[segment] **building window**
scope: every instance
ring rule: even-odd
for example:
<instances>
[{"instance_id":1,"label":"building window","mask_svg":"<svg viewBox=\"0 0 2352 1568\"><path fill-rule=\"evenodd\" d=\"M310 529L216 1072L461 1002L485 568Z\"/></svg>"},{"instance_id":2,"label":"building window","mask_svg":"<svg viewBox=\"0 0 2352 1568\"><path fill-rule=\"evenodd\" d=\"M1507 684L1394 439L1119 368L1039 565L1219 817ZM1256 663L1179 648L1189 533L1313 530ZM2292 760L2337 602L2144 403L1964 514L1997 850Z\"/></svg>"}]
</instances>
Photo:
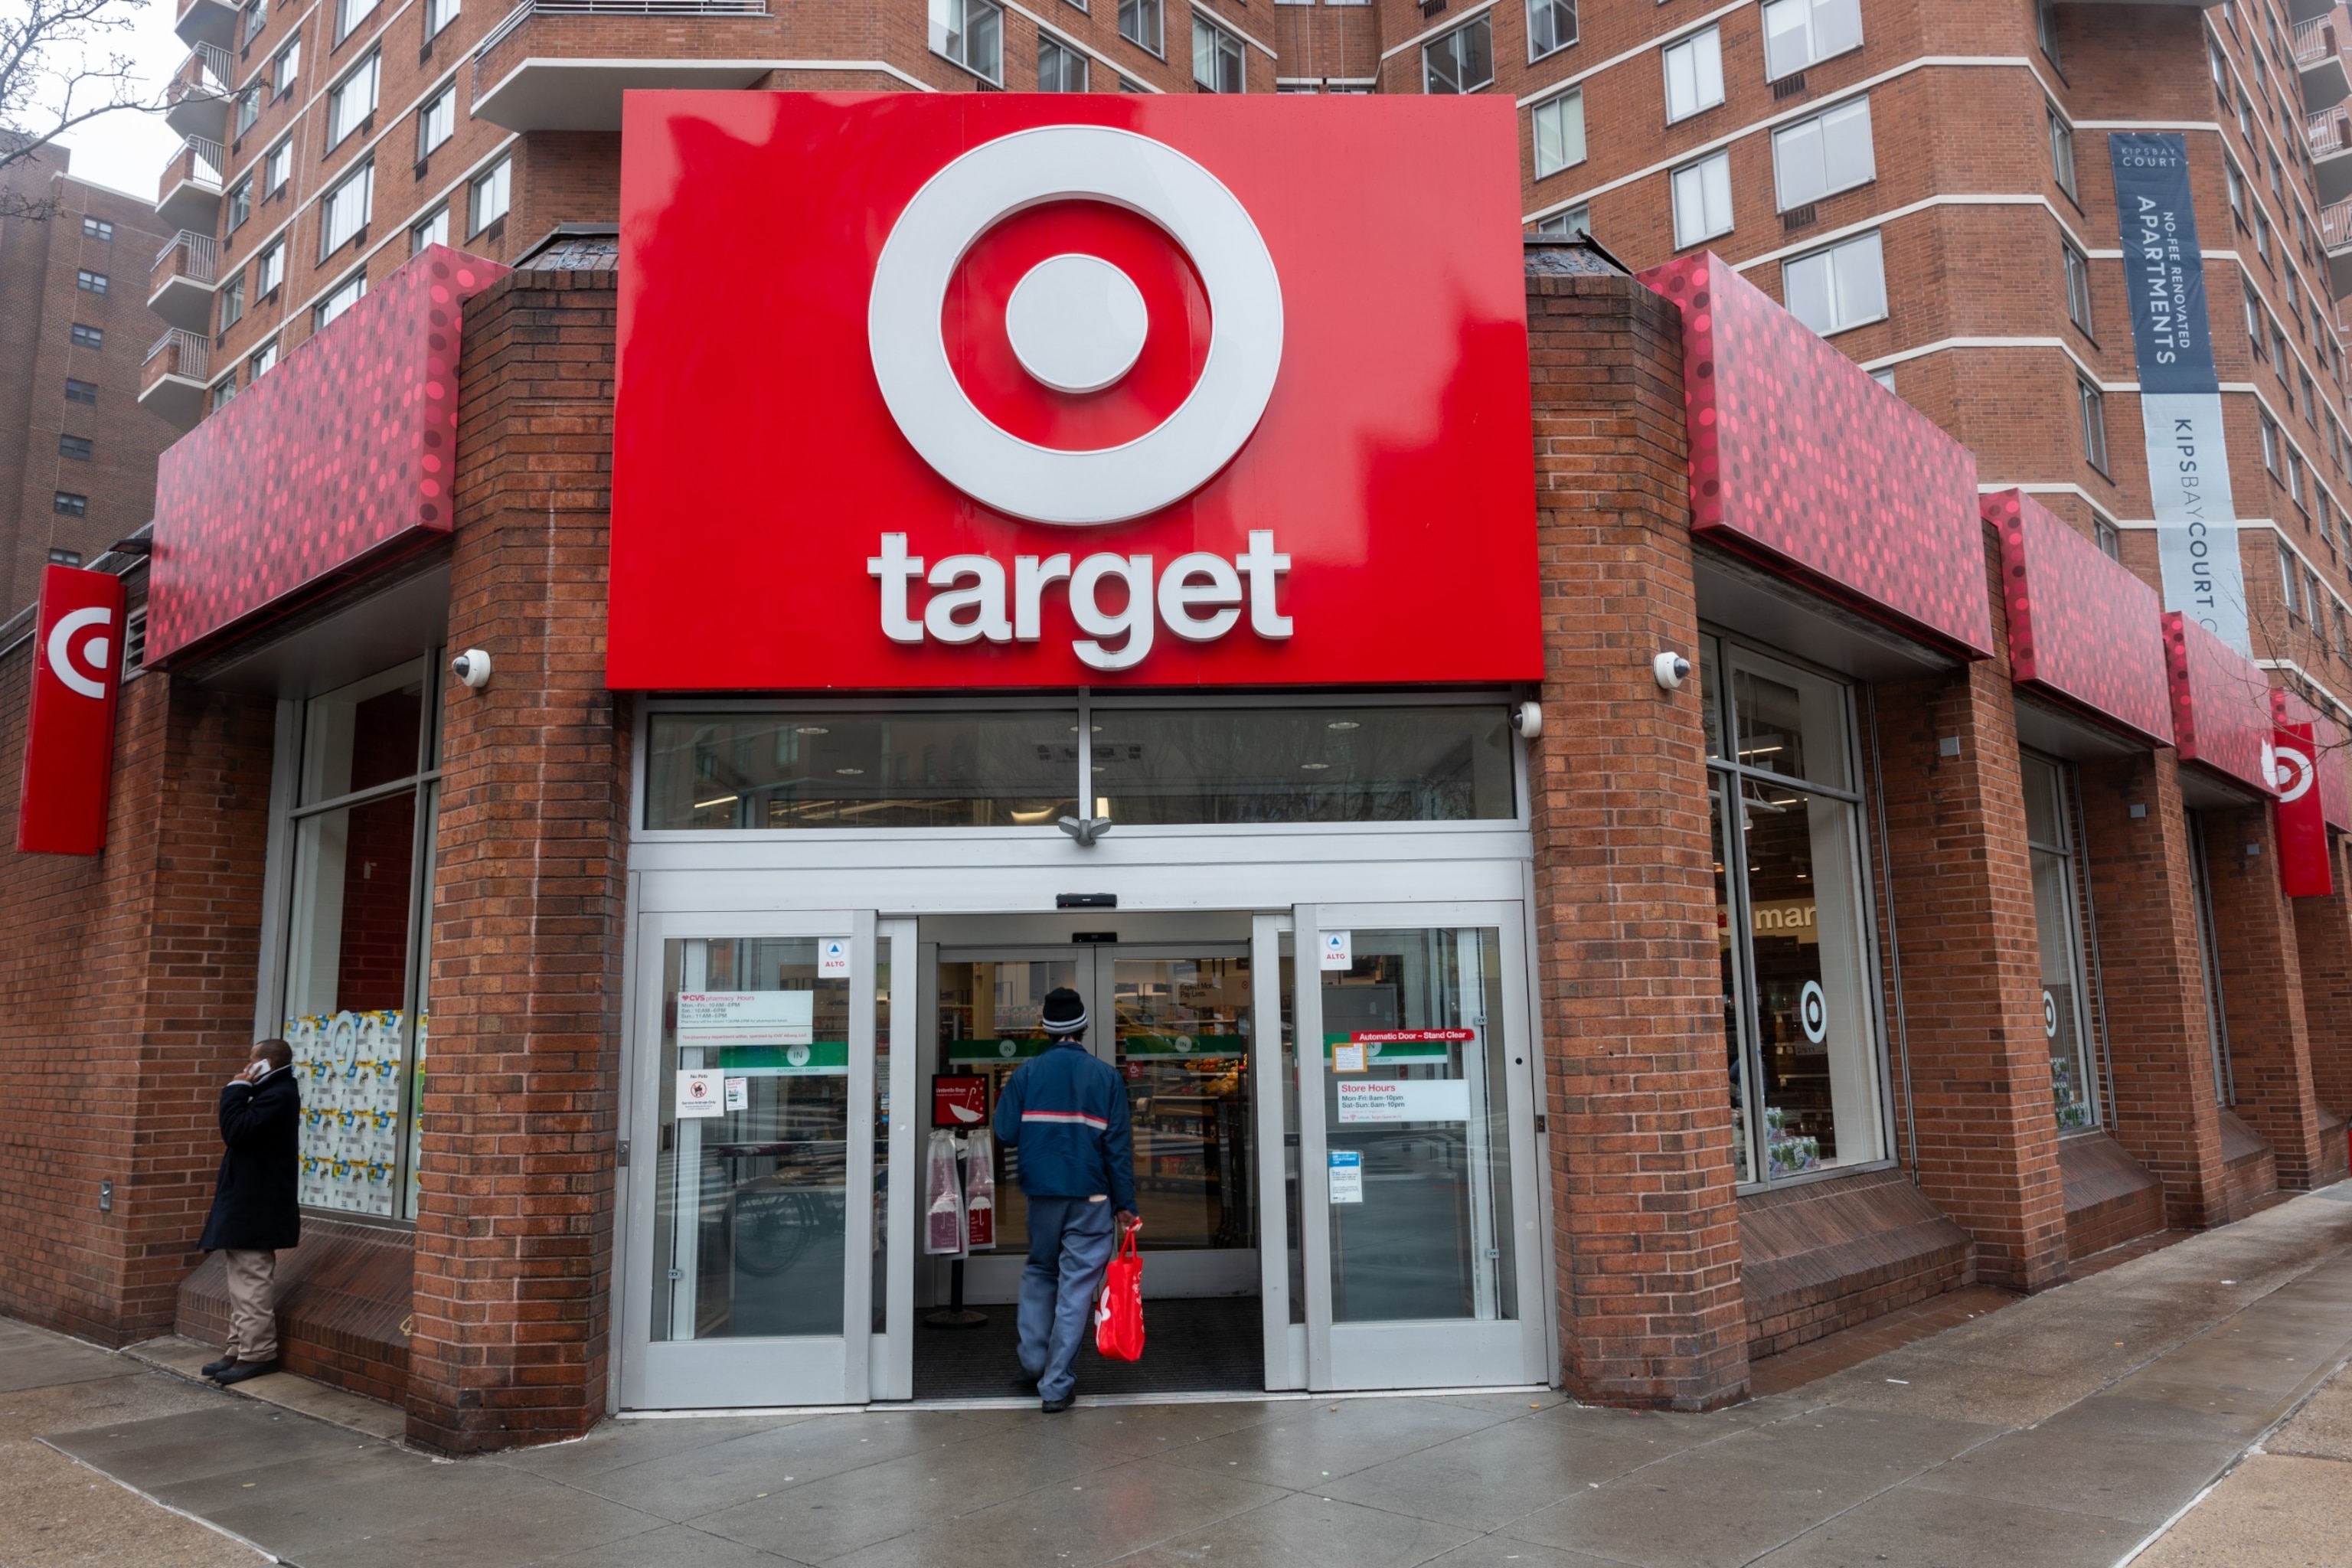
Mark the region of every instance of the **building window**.
<instances>
[{"instance_id":1,"label":"building window","mask_svg":"<svg viewBox=\"0 0 2352 1568\"><path fill-rule=\"evenodd\" d=\"M95 406L99 400L99 388L97 384L68 377L65 384L65 399L69 402Z\"/></svg>"},{"instance_id":2,"label":"building window","mask_svg":"<svg viewBox=\"0 0 2352 1568\"><path fill-rule=\"evenodd\" d=\"M1242 40L1195 13L1192 25L1192 73L1195 85L1212 92L1239 93L1244 90L1245 58Z\"/></svg>"},{"instance_id":3,"label":"building window","mask_svg":"<svg viewBox=\"0 0 2352 1568\"><path fill-rule=\"evenodd\" d=\"M110 242L114 233L114 226L111 222L89 216L84 216L82 220L82 231L85 237L102 242Z\"/></svg>"},{"instance_id":4,"label":"building window","mask_svg":"<svg viewBox=\"0 0 2352 1568\"><path fill-rule=\"evenodd\" d=\"M2289 384L2290 354L2284 333L2273 320L2270 324L2270 331L2274 370L2283 385Z\"/></svg>"},{"instance_id":5,"label":"building window","mask_svg":"<svg viewBox=\"0 0 2352 1568\"><path fill-rule=\"evenodd\" d=\"M250 43L266 27L268 7L266 0L254 0L245 10L240 43Z\"/></svg>"},{"instance_id":6,"label":"building window","mask_svg":"<svg viewBox=\"0 0 2352 1568\"><path fill-rule=\"evenodd\" d=\"M1864 900L1863 826L1847 688L1721 637L1701 638L1701 677L1716 853L1719 945L1738 1179L1746 1184L1876 1161L1886 1152L1881 1092L1884 1048L1875 1000L1869 910Z\"/></svg>"},{"instance_id":7,"label":"building window","mask_svg":"<svg viewBox=\"0 0 2352 1568\"><path fill-rule=\"evenodd\" d=\"M2078 201L2073 133L2071 127L2053 104L2047 107L2049 136L2053 178L2060 189L2073 200Z\"/></svg>"},{"instance_id":8,"label":"building window","mask_svg":"<svg viewBox=\"0 0 2352 1568\"><path fill-rule=\"evenodd\" d=\"M1528 0L1528 27L1530 60L1538 58L1576 43L1578 37L1578 19L1575 0Z\"/></svg>"},{"instance_id":9,"label":"building window","mask_svg":"<svg viewBox=\"0 0 2352 1568\"><path fill-rule=\"evenodd\" d=\"M1725 95L1722 69L1719 28L1712 26L1668 45L1662 50L1667 122L1672 123L1723 103Z\"/></svg>"},{"instance_id":10,"label":"building window","mask_svg":"<svg viewBox=\"0 0 2352 1568\"><path fill-rule=\"evenodd\" d=\"M371 50L359 66L331 89L329 95L327 130L328 146L331 149L358 129L376 107L380 58L379 51Z\"/></svg>"},{"instance_id":11,"label":"building window","mask_svg":"<svg viewBox=\"0 0 2352 1568\"><path fill-rule=\"evenodd\" d=\"M245 313L247 282L245 269L241 267L223 284L220 293L218 330L225 331L237 322Z\"/></svg>"},{"instance_id":12,"label":"building window","mask_svg":"<svg viewBox=\"0 0 2352 1568\"><path fill-rule=\"evenodd\" d=\"M254 186L249 176L236 182L227 193L227 231L233 233L250 218Z\"/></svg>"},{"instance_id":13,"label":"building window","mask_svg":"<svg viewBox=\"0 0 2352 1568\"><path fill-rule=\"evenodd\" d=\"M1874 231L1783 263L1783 300L1791 313L1823 337L1885 317L1887 310L1880 233Z\"/></svg>"},{"instance_id":14,"label":"building window","mask_svg":"<svg viewBox=\"0 0 2352 1568\"><path fill-rule=\"evenodd\" d=\"M468 238L505 216L509 209L510 191L511 159L502 158L489 170L474 179L469 189L469 212Z\"/></svg>"},{"instance_id":15,"label":"building window","mask_svg":"<svg viewBox=\"0 0 2352 1568\"><path fill-rule=\"evenodd\" d=\"M58 448L60 456L70 459L86 462L93 459L93 441L89 437L60 434L58 440Z\"/></svg>"},{"instance_id":16,"label":"building window","mask_svg":"<svg viewBox=\"0 0 2352 1568\"><path fill-rule=\"evenodd\" d=\"M262 185L265 197L277 195L286 185L290 174L292 146L290 139L278 143L266 153L262 164Z\"/></svg>"},{"instance_id":17,"label":"building window","mask_svg":"<svg viewBox=\"0 0 2352 1568\"><path fill-rule=\"evenodd\" d=\"M237 387L236 374L233 370L210 388L209 411L215 413L228 405L236 395Z\"/></svg>"},{"instance_id":18,"label":"building window","mask_svg":"<svg viewBox=\"0 0 2352 1568\"><path fill-rule=\"evenodd\" d=\"M2038 43L2042 51L2054 67L2062 63L2055 8L2056 0L2035 0Z\"/></svg>"},{"instance_id":19,"label":"building window","mask_svg":"<svg viewBox=\"0 0 2352 1568\"><path fill-rule=\"evenodd\" d=\"M2290 447L2287 452L2287 482L2290 494L2299 510L2306 510L2305 497L2305 466L2298 450Z\"/></svg>"},{"instance_id":20,"label":"building window","mask_svg":"<svg viewBox=\"0 0 2352 1568\"><path fill-rule=\"evenodd\" d=\"M1869 103L1864 97L1774 132L1773 142L1778 210L1784 212L1874 180L1874 154Z\"/></svg>"},{"instance_id":21,"label":"building window","mask_svg":"<svg viewBox=\"0 0 2352 1568\"><path fill-rule=\"evenodd\" d=\"M2088 260L2071 241L2062 238L2061 243L2063 270L2069 318L2084 334L2095 336Z\"/></svg>"},{"instance_id":22,"label":"building window","mask_svg":"<svg viewBox=\"0 0 2352 1568\"><path fill-rule=\"evenodd\" d=\"M320 258L321 261L366 230L371 212L373 187L373 159L362 163L356 170L330 190L321 204L321 234Z\"/></svg>"},{"instance_id":23,"label":"building window","mask_svg":"<svg viewBox=\"0 0 2352 1568\"><path fill-rule=\"evenodd\" d=\"M272 63L271 78L273 97L282 97L291 91L299 77L300 45L299 38L289 43Z\"/></svg>"},{"instance_id":24,"label":"building window","mask_svg":"<svg viewBox=\"0 0 2352 1568\"><path fill-rule=\"evenodd\" d=\"M1672 183L1676 248L1683 248L1729 232L1734 227L1728 153L1721 152L1674 172Z\"/></svg>"},{"instance_id":25,"label":"building window","mask_svg":"<svg viewBox=\"0 0 2352 1568\"><path fill-rule=\"evenodd\" d=\"M425 33L427 39L433 38L457 20L461 11L461 0L426 0L425 11Z\"/></svg>"},{"instance_id":26,"label":"building window","mask_svg":"<svg viewBox=\"0 0 2352 1568\"><path fill-rule=\"evenodd\" d=\"M2304 608L2299 603L2301 578L2296 559L2290 547L2282 541L2277 546L2278 562L2282 576L2282 595L2289 624L2298 623L2302 617Z\"/></svg>"},{"instance_id":27,"label":"building window","mask_svg":"<svg viewBox=\"0 0 2352 1568\"><path fill-rule=\"evenodd\" d=\"M247 366L247 385L250 385L273 368L278 361L278 342L274 338L249 356Z\"/></svg>"},{"instance_id":28,"label":"building window","mask_svg":"<svg viewBox=\"0 0 2352 1568\"><path fill-rule=\"evenodd\" d=\"M2084 982L2085 947L2075 851L2080 837L2074 805L2071 774L2065 764L2027 752L2020 757L2025 797L2027 833L2040 955L2042 1025L2050 1047L2053 1110L2061 1133L2092 1128L2096 1122L2095 1066L2086 985Z\"/></svg>"},{"instance_id":29,"label":"building window","mask_svg":"<svg viewBox=\"0 0 2352 1568\"><path fill-rule=\"evenodd\" d=\"M2115 524L2103 517L2095 517L2094 523L2095 542L2102 552L2120 564L2120 533Z\"/></svg>"},{"instance_id":30,"label":"building window","mask_svg":"<svg viewBox=\"0 0 2352 1568\"><path fill-rule=\"evenodd\" d=\"M236 94L234 100L233 135L240 137L257 121L261 90L259 83L247 86Z\"/></svg>"},{"instance_id":31,"label":"building window","mask_svg":"<svg viewBox=\"0 0 2352 1568\"><path fill-rule=\"evenodd\" d=\"M2108 462L2104 411L2104 399L2102 391L2088 380L2078 377L2077 385L2079 416L2084 455L2087 461L2103 474L2107 471Z\"/></svg>"},{"instance_id":32,"label":"building window","mask_svg":"<svg viewBox=\"0 0 2352 1568\"><path fill-rule=\"evenodd\" d=\"M2315 386L2309 374L2298 368L2297 375L2302 413L2305 420L2316 426L2318 422Z\"/></svg>"},{"instance_id":33,"label":"building window","mask_svg":"<svg viewBox=\"0 0 2352 1568\"><path fill-rule=\"evenodd\" d=\"M282 237L272 243L259 254L255 263L255 299L257 303L269 299L284 281L285 242Z\"/></svg>"},{"instance_id":34,"label":"building window","mask_svg":"<svg viewBox=\"0 0 2352 1568\"><path fill-rule=\"evenodd\" d=\"M53 494L53 511L58 514L79 518L87 515L89 503L87 495L59 490Z\"/></svg>"},{"instance_id":35,"label":"building window","mask_svg":"<svg viewBox=\"0 0 2352 1568\"><path fill-rule=\"evenodd\" d=\"M446 246L449 242L449 214L446 204L436 208L429 216L414 226L411 230L411 250L412 256L434 245Z\"/></svg>"},{"instance_id":36,"label":"building window","mask_svg":"<svg viewBox=\"0 0 2352 1568\"><path fill-rule=\"evenodd\" d=\"M2307 566L2305 570L2305 601L2308 610L2313 636L2319 640L2321 650L2325 654L2327 626L2326 616L2326 595L2320 577L2315 570Z\"/></svg>"},{"instance_id":37,"label":"building window","mask_svg":"<svg viewBox=\"0 0 2352 1568\"><path fill-rule=\"evenodd\" d=\"M426 102L418 114L419 158L426 156L448 141L454 133L456 98L456 87L454 82Z\"/></svg>"},{"instance_id":38,"label":"building window","mask_svg":"<svg viewBox=\"0 0 2352 1568\"><path fill-rule=\"evenodd\" d=\"M1535 175L1539 179L1582 163L1587 156L1582 94L1580 88L1548 100L1535 106L1531 112Z\"/></svg>"},{"instance_id":39,"label":"building window","mask_svg":"<svg viewBox=\"0 0 2352 1568\"><path fill-rule=\"evenodd\" d=\"M335 39L338 44L352 34L373 11L377 0L336 0L336 24Z\"/></svg>"},{"instance_id":40,"label":"building window","mask_svg":"<svg viewBox=\"0 0 2352 1568\"><path fill-rule=\"evenodd\" d=\"M292 849L280 1033L292 1047L310 1110L301 1133L297 1197L308 1206L385 1218L413 1218L415 1211L416 1114L425 1058L426 967L416 935L429 931L438 741L437 658L404 665L301 704L294 798L280 805ZM353 1073L341 1067L356 1058L373 1070Z\"/></svg>"},{"instance_id":41,"label":"building window","mask_svg":"<svg viewBox=\"0 0 2352 1568\"><path fill-rule=\"evenodd\" d=\"M2337 657L2352 662L2352 615L2348 615L2345 605L2339 602L2332 608Z\"/></svg>"},{"instance_id":42,"label":"building window","mask_svg":"<svg viewBox=\"0 0 2352 1568\"><path fill-rule=\"evenodd\" d=\"M1042 92L1086 92L1088 89L1088 61L1082 54L1041 32L1039 36L1038 60L1038 89Z\"/></svg>"},{"instance_id":43,"label":"building window","mask_svg":"<svg viewBox=\"0 0 2352 1568\"><path fill-rule=\"evenodd\" d=\"M95 350L102 349L103 334L102 330L74 322L69 330L72 346Z\"/></svg>"},{"instance_id":44,"label":"building window","mask_svg":"<svg viewBox=\"0 0 2352 1568\"><path fill-rule=\"evenodd\" d=\"M989 81L1001 84L1003 78L1003 12L994 0L929 0L929 46L934 52Z\"/></svg>"},{"instance_id":45,"label":"building window","mask_svg":"<svg viewBox=\"0 0 2352 1568\"><path fill-rule=\"evenodd\" d=\"M2241 228L2249 227L2242 178L2232 161L2224 157L2225 183L2229 203L2233 218Z\"/></svg>"},{"instance_id":46,"label":"building window","mask_svg":"<svg viewBox=\"0 0 2352 1568\"><path fill-rule=\"evenodd\" d=\"M79 269L77 276L77 288L84 291L103 295L109 292L110 281L106 274L86 269Z\"/></svg>"},{"instance_id":47,"label":"building window","mask_svg":"<svg viewBox=\"0 0 2352 1568\"><path fill-rule=\"evenodd\" d=\"M1869 372L1873 380L1891 395L1897 392L1895 372L1893 367L1885 367Z\"/></svg>"},{"instance_id":48,"label":"building window","mask_svg":"<svg viewBox=\"0 0 2352 1568\"><path fill-rule=\"evenodd\" d=\"M1767 0L1763 12L1768 80L1775 80L1805 69L1811 65L1860 47L1863 37L1860 0Z\"/></svg>"},{"instance_id":49,"label":"building window","mask_svg":"<svg viewBox=\"0 0 2352 1568\"><path fill-rule=\"evenodd\" d=\"M2266 414L2258 416L2263 455L2266 469L2274 479L2282 475L2280 453L2282 443L2278 428Z\"/></svg>"},{"instance_id":50,"label":"building window","mask_svg":"<svg viewBox=\"0 0 2352 1568\"><path fill-rule=\"evenodd\" d=\"M1535 224L1535 233L1549 237L1588 237L1591 231L1589 204L1549 216Z\"/></svg>"},{"instance_id":51,"label":"building window","mask_svg":"<svg viewBox=\"0 0 2352 1568\"><path fill-rule=\"evenodd\" d=\"M1423 49L1425 92L1435 94L1467 93L1491 85L1493 78L1491 21L1483 16L1427 43Z\"/></svg>"},{"instance_id":52,"label":"building window","mask_svg":"<svg viewBox=\"0 0 2352 1568\"><path fill-rule=\"evenodd\" d=\"M363 270L354 274L332 290L314 308L313 331L323 329L359 300L365 294L367 280Z\"/></svg>"},{"instance_id":53,"label":"building window","mask_svg":"<svg viewBox=\"0 0 2352 1568\"><path fill-rule=\"evenodd\" d=\"M1118 31L1121 37L1158 56L1163 52L1163 30L1162 0L1118 0Z\"/></svg>"}]
</instances>

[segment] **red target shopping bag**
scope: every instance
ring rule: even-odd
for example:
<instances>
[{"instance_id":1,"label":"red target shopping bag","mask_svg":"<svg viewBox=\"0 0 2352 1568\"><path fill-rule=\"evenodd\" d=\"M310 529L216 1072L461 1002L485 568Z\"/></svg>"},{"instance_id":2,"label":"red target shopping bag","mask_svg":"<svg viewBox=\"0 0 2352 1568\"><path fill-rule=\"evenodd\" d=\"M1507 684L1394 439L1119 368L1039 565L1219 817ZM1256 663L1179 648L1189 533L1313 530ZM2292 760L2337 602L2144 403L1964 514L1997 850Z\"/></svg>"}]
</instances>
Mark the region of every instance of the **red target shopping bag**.
<instances>
[{"instance_id":1,"label":"red target shopping bag","mask_svg":"<svg viewBox=\"0 0 2352 1568\"><path fill-rule=\"evenodd\" d=\"M1142 1267L1135 1241L1136 1227L1125 1226L1116 1253L1108 1267L1095 1315L1096 1348L1104 1359L1131 1362L1139 1361L1143 1353L1145 1336L1140 1291Z\"/></svg>"}]
</instances>

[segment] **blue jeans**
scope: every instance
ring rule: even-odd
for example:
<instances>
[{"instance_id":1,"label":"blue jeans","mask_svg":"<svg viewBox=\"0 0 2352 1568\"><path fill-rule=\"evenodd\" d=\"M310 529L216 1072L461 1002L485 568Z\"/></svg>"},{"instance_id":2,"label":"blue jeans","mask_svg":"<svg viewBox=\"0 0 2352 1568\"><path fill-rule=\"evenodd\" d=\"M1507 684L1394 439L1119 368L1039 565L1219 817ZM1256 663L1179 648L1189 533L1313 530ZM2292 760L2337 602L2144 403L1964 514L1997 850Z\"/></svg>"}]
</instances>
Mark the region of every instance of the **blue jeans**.
<instances>
[{"instance_id":1,"label":"blue jeans","mask_svg":"<svg viewBox=\"0 0 2352 1568\"><path fill-rule=\"evenodd\" d=\"M1031 1195L1026 1201L1030 1251L1022 1277L1018 1319L1020 1360L1024 1372L1036 1378L1041 1398L1052 1402L1070 1393L1076 1384L1073 1366L1115 1245L1114 1208L1108 1200Z\"/></svg>"}]
</instances>

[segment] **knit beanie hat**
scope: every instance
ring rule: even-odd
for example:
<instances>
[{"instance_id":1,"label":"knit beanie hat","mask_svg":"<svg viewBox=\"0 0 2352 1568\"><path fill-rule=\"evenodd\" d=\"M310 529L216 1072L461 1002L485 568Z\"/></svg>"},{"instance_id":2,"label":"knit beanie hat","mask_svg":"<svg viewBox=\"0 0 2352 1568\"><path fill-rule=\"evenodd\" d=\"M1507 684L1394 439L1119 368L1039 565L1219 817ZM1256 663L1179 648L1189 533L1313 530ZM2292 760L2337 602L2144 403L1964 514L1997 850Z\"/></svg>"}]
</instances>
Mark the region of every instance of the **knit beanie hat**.
<instances>
[{"instance_id":1,"label":"knit beanie hat","mask_svg":"<svg viewBox=\"0 0 2352 1568\"><path fill-rule=\"evenodd\" d=\"M1055 987L1044 1000L1041 1016L1044 1029L1050 1037L1067 1037L1083 1034L1089 1022L1084 1001L1076 991L1067 987Z\"/></svg>"}]
</instances>

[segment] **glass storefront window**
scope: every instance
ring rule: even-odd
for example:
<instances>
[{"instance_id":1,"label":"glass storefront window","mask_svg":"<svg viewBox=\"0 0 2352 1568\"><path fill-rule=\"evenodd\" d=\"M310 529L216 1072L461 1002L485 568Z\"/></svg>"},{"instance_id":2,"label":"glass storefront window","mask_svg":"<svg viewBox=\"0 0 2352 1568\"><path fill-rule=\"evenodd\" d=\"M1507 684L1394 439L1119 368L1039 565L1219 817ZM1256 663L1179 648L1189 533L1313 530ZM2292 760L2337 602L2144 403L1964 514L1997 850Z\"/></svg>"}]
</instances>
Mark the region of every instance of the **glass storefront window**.
<instances>
[{"instance_id":1,"label":"glass storefront window","mask_svg":"<svg viewBox=\"0 0 2352 1568\"><path fill-rule=\"evenodd\" d=\"M986 1104L994 1107L1015 1068L1050 1047L1041 1023L1045 997L1056 987L1076 987L1077 963L1075 958L945 961L939 963L937 1005L939 1048L937 1072L980 1075L989 1079ZM1018 1149L993 1141L994 1241L999 1253L1026 1251L1025 1199L1019 1186Z\"/></svg>"},{"instance_id":2,"label":"glass storefront window","mask_svg":"<svg viewBox=\"0 0 2352 1568\"><path fill-rule=\"evenodd\" d=\"M665 942L659 1161L656 1192L656 1268L653 1337L657 1340L832 1335L842 1333L846 1231L850 979L819 977L816 938L676 939ZM715 1073L721 1114L679 1116L677 1102L681 1077Z\"/></svg>"},{"instance_id":3,"label":"glass storefront window","mask_svg":"<svg viewBox=\"0 0 2352 1568\"><path fill-rule=\"evenodd\" d=\"M1254 1247L1256 1244L1254 1164L1256 1141L1252 1135L1248 1079L1252 1026L1250 963L1246 957L1117 957L1112 964L1118 1067L1126 1081L1135 1142L1134 1165L1139 1207L1154 1251Z\"/></svg>"},{"instance_id":4,"label":"glass storefront window","mask_svg":"<svg viewBox=\"0 0 2352 1568\"><path fill-rule=\"evenodd\" d=\"M2083 977L2084 930L2074 861L2074 819L2064 764L2027 752L2021 757L2039 946L2042 1024L2050 1052L2054 1117L2061 1132L2090 1129L2097 1123L2095 1065Z\"/></svg>"},{"instance_id":5,"label":"glass storefront window","mask_svg":"<svg viewBox=\"0 0 2352 1568\"><path fill-rule=\"evenodd\" d=\"M303 704L299 773L289 826L293 854L281 1033L293 1050L304 1100L298 1194L306 1206L383 1218L415 1217L425 1034L425 934L430 925L438 708L434 659L403 665Z\"/></svg>"},{"instance_id":6,"label":"glass storefront window","mask_svg":"<svg viewBox=\"0 0 2352 1568\"><path fill-rule=\"evenodd\" d=\"M1078 745L1075 713L1055 710L979 712L938 710L891 713L822 712L748 714L656 712L650 721L646 826L659 829L1046 826L1075 810Z\"/></svg>"},{"instance_id":7,"label":"glass storefront window","mask_svg":"<svg viewBox=\"0 0 2352 1568\"><path fill-rule=\"evenodd\" d=\"M1050 826L1066 815L1149 826L1511 821L1517 811L1508 708L1501 702L1116 708L1080 700L1066 708L987 711L917 703L888 712L813 709L797 713L656 710L648 725L645 826L654 830Z\"/></svg>"},{"instance_id":8,"label":"glass storefront window","mask_svg":"<svg viewBox=\"0 0 2352 1568\"><path fill-rule=\"evenodd\" d=\"M1360 1201L1334 1201L1328 1207L1332 1321L1517 1319L1500 944L1494 928L1353 931L1349 969L1322 973L1320 990L1325 1057L1324 1117L1333 1163L1350 1153L1360 1174Z\"/></svg>"},{"instance_id":9,"label":"glass storefront window","mask_svg":"<svg viewBox=\"0 0 2352 1568\"><path fill-rule=\"evenodd\" d=\"M1864 826L1856 795L1849 692L1843 685L1719 637L1702 643L1725 1020L1738 1180L1766 1182L1884 1159L1886 1150L1882 1035L1873 984L1873 952L1864 877Z\"/></svg>"},{"instance_id":10,"label":"glass storefront window","mask_svg":"<svg viewBox=\"0 0 2352 1568\"><path fill-rule=\"evenodd\" d=\"M1503 707L1118 709L1093 709L1092 788L1099 814L1121 824L1222 824L1507 820L1515 814L1510 738Z\"/></svg>"}]
</instances>

